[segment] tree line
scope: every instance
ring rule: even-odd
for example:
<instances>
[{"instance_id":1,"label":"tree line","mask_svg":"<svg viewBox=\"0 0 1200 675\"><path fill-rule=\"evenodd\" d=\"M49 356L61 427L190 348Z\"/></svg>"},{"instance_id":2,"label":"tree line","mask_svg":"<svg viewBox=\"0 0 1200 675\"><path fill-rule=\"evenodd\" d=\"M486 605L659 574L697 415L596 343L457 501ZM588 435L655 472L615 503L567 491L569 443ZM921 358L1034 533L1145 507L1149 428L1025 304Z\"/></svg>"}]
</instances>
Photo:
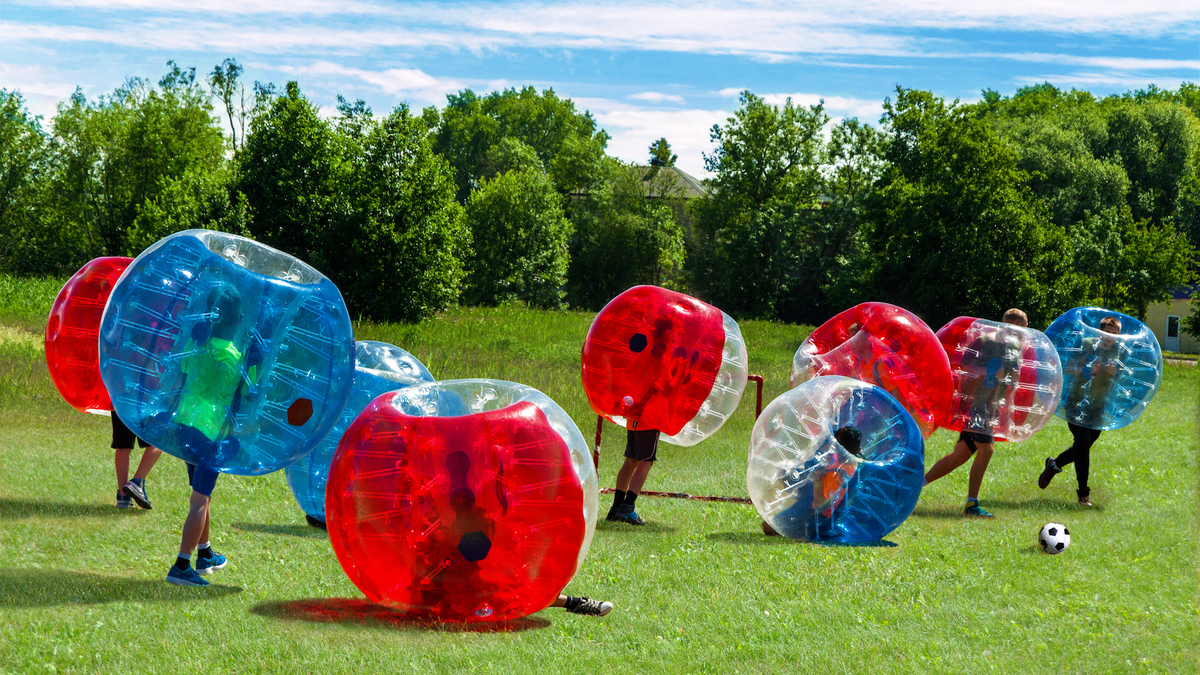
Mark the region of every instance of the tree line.
<instances>
[{"instance_id":1,"label":"tree line","mask_svg":"<svg viewBox=\"0 0 1200 675\"><path fill-rule=\"evenodd\" d=\"M882 300L908 307L936 326L959 314L992 318L1016 304L1042 324L1071 306L1093 303L1139 315L1176 285L1195 281L1200 228L1200 88L1188 82L1175 91L1154 87L1103 98L1046 84L1022 88L1009 97L987 89L977 104L948 101L926 91L897 87L877 127L852 118L833 124L822 106L772 105L745 91L733 116L710 131L716 149L703 159L712 176L701 191L688 187L665 138L651 145L646 165L624 163L606 154L608 137L590 114L549 90L514 88L481 95L467 89L448 96L444 106L414 110L404 103L379 116L362 101L338 99L337 116L324 116L294 82L246 84L238 62L228 58L203 77L170 61L157 85L137 77L93 101L78 91L58 107L48 130L29 112L19 92L0 90L0 269L16 275L67 275L97 255L131 255L171 232L203 227L247 235L306 260L338 284L354 316L415 322L457 303L484 305L521 301L534 306L597 308L632 284L653 283L692 293L736 316L816 323L859 301Z\"/></svg>"}]
</instances>

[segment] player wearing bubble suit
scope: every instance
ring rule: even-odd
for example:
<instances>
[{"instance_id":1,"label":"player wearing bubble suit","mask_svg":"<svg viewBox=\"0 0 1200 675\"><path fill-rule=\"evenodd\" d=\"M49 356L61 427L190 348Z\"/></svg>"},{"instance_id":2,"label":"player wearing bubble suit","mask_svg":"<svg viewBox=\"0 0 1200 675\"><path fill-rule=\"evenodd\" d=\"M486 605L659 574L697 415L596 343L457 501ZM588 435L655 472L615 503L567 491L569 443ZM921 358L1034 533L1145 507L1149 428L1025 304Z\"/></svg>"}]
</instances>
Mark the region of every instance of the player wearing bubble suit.
<instances>
[{"instance_id":1,"label":"player wearing bubble suit","mask_svg":"<svg viewBox=\"0 0 1200 675\"><path fill-rule=\"evenodd\" d=\"M978 337L967 350L976 355L973 359L984 364L985 376L968 384L974 401L968 413L972 420L971 428L990 428L993 417L997 411L996 402L1006 395L1006 391L1015 384L1019 374L1020 358L1020 341L1014 337L997 335ZM964 464L974 455L968 482L968 493L963 515L984 518L993 518L992 514L980 506L978 497L987 468L994 451L994 437L990 434L971 431L962 431L952 451L940 460L925 474L926 485L943 477ZM1004 323L1025 327L1028 323L1027 315L1020 309L1012 308L1005 312L1002 319Z\"/></svg>"},{"instance_id":2,"label":"player wearing bubble suit","mask_svg":"<svg viewBox=\"0 0 1200 675\"><path fill-rule=\"evenodd\" d=\"M1078 484L1077 491L1078 504L1087 507L1092 507L1088 483L1090 463L1090 449L1103 432L1084 425L1101 425L1106 403L1122 367L1123 345L1116 338L1100 337L1083 338L1080 352L1064 366L1064 371L1073 376L1071 389L1063 395L1069 427L1073 437L1073 444L1056 458L1047 458L1038 482L1040 488L1045 489L1064 466L1074 462ZM1120 334L1121 324L1118 318L1109 316L1101 320L1100 327L1105 333Z\"/></svg>"},{"instance_id":3,"label":"player wearing bubble suit","mask_svg":"<svg viewBox=\"0 0 1200 675\"><path fill-rule=\"evenodd\" d=\"M246 386L253 386L257 379L257 364L249 364L243 347L237 344L237 329L242 317L240 293L233 286L219 286L210 290L206 300L209 321L196 324L189 347L180 363L180 371L184 378L178 409L173 421L178 446L185 456L204 457L218 464L238 454L239 441L231 435L231 417L236 414ZM211 497L219 472L203 464L186 463L192 492L178 556L168 575L167 582L187 586L204 586L208 583L199 576L223 568L227 559L212 549L209 541L211 514ZM197 550L196 570L190 568L191 552Z\"/></svg>"},{"instance_id":4,"label":"player wearing bubble suit","mask_svg":"<svg viewBox=\"0 0 1200 675\"><path fill-rule=\"evenodd\" d=\"M857 473L857 465L838 461L838 454L831 446L821 451L795 474L810 473L819 468L821 472L820 490L813 480L800 487L806 495L797 499L797 504L811 505L811 512L820 514L820 518L805 523L799 538L814 540L831 538L835 535L832 524L841 515L845 501L845 497L852 487L852 482ZM846 452L856 457L860 455L862 434L858 429L852 426L845 426L835 432L833 438ZM769 536L779 536L778 532L763 519L761 526L763 533ZM780 478L785 488L791 488L786 474ZM818 462L817 457L823 458L823 462Z\"/></svg>"}]
</instances>

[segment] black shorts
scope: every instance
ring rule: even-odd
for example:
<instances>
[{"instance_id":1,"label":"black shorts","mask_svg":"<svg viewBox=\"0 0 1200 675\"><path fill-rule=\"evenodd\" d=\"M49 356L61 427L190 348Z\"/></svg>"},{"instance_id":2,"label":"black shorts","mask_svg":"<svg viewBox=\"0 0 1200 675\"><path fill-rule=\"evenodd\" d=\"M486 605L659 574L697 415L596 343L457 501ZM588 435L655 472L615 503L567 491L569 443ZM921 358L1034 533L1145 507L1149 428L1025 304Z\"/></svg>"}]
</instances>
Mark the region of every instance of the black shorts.
<instances>
[{"instance_id":1,"label":"black shorts","mask_svg":"<svg viewBox=\"0 0 1200 675\"><path fill-rule=\"evenodd\" d=\"M656 461L657 448L660 432L654 429L647 429L643 430L627 430L627 442L624 457L639 461L652 462Z\"/></svg>"},{"instance_id":2,"label":"black shorts","mask_svg":"<svg viewBox=\"0 0 1200 675\"><path fill-rule=\"evenodd\" d=\"M111 413L112 429L112 441L110 447L113 449L132 449L134 446L135 438L141 448L149 447L149 443L138 437L128 428L114 411Z\"/></svg>"},{"instance_id":3,"label":"black shorts","mask_svg":"<svg viewBox=\"0 0 1200 675\"><path fill-rule=\"evenodd\" d=\"M976 443L983 443L994 444L994 436L974 432L960 431L959 441L964 442L973 455L977 450Z\"/></svg>"},{"instance_id":4,"label":"black shorts","mask_svg":"<svg viewBox=\"0 0 1200 675\"><path fill-rule=\"evenodd\" d=\"M216 481L220 474L216 471L205 467L186 463L189 481L189 483L193 490L210 498L215 486Z\"/></svg>"}]
</instances>

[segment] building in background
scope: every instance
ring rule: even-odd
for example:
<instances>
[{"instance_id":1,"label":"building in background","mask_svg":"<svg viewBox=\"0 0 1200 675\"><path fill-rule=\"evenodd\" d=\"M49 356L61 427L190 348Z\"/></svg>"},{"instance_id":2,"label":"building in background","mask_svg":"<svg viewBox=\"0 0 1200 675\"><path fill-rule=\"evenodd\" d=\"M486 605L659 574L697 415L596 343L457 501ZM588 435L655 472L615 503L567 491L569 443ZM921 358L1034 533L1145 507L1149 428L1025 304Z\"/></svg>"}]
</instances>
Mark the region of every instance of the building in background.
<instances>
[{"instance_id":1,"label":"building in background","mask_svg":"<svg viewBox=\"0 0 1200 675\"><path fill-rule=\"evenodd\" d=\"M1151 329L1158 340L1163 352L1171 352L1191 354L1200 353L1200 339L1182 329L1181 321L1190 311L1189 301L1197 291L1197 285L1174 286L1170 301L1148 305L1145 316L1145 322Z\"/></svg>"}]
</instances>

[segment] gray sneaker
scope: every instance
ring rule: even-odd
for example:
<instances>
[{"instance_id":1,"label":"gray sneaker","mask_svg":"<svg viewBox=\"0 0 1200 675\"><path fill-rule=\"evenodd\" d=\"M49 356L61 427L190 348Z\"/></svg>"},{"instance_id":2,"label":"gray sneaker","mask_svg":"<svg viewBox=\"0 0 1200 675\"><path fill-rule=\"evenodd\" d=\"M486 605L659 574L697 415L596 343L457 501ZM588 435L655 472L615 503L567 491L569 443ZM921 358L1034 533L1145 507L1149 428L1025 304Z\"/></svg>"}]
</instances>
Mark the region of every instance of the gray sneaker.
<instances>
[{"instance_id":1,"label":"gray sneaker","mask_svg":"<svg viewBox=\"0 0 1200 675\"><path fill-rule=\"evenodd\" d=\"M124 493L138 505L141 509L152 509L152 505L148 499L144 485L144 479L132 479L125 484L123 488Z\"/></svg>"},{"instance_id":2,"label":"gray sneaker","mask_svg":"<svg viewBox=\"0 0 1200 675\"><path fill-rule=\"evenodd\" d=\"M612 602L595 600L585 597L572 597L568 599L565 608L568 612L583 615L603 617L610 613L613 608Z\"/></svg>"}]
</instances>

